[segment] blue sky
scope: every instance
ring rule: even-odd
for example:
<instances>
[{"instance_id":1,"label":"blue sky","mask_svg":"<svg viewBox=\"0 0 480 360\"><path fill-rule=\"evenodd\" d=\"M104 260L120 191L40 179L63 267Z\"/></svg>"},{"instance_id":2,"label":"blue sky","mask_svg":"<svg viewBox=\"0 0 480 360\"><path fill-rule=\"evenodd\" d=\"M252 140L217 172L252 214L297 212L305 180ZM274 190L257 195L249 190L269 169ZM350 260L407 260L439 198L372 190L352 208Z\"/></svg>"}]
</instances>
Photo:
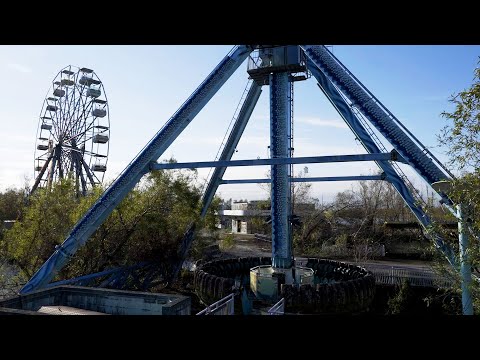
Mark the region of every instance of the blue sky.
<instances>
[{"instance_id":1,"label":"blue sky","mask_svg":"<svg viewBox=\"0 0 480 360\"><path fill-rule=\"evenodd\" d=\"M106 180L114 179L162 126L232 47L231 45L219 46L97 46L0 46L0 73L3 83L0 92L0 190L23 185L25 176L32 178L35 141L39 115L44 99L53 79L60 69L68 65L93 68L103 82L109 102L111 130L110 153ZM436 136L447 122L439 115L442 111L451 109L448 99L451 95L468 87L471 83L480 51L480 46L333 46L333 52L407 127L441 159L445 160L442 149L437 148ZM312 78L295 84L295 156L327 155L364 153L363 149L318 88ZM198 161L213 160L247 82L246 61L161 158L173 156L179 161ZM267 158L269 135L268 87L264 87L260 100L234 156L234 159ZM308 164L309 176L325 176L367 174L377 169L374 163ZM261 199L267 195L257 184L245 185L222 185L218 193L225 198ZM335 193L355 186L352 182L314 183L313 195L327 201L333 198ZM225 178L253 178L264 177L268 167L242 167L227 170ZM406 171L420 188L424 186L410 171ZM208 169L198 170L201 178L208 174ZM299 165L294 168L296 173L305 166Z\"/></svg>"}]
</instances>

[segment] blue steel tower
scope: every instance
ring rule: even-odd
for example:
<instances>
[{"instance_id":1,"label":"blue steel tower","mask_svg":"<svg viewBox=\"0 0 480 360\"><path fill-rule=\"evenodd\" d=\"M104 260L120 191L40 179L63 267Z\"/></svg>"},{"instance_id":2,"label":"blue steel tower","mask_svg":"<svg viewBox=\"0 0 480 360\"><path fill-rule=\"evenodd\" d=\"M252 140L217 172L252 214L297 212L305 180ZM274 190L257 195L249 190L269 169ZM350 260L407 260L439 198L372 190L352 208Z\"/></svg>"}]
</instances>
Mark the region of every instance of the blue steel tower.
<instances>
[{"instance_id":1,"label":"blue steel tower","mask_svg":"<svg viewBox=\"0 0 480 360\"><path fill-rule=\"evenodd\" d=\"M308 76L306 65L306 60L299 46L260 46L258 50L258 57L252 57L249 66L248 72L251 78L260 85L268 85L270 90L270 159L284 159L285 163L271 165L271 194L272 256L272 265L255 267L251 271L250 282L253 290L257 297L275 300L280 292L280 285L306 282L310 283L313 278L313 270L300 268L295 269L294 259L292 251L292 192L291 187L292 165L288 163L293 154L293 83L297 81L306 80Z\"/></svg>"}]
</instances>

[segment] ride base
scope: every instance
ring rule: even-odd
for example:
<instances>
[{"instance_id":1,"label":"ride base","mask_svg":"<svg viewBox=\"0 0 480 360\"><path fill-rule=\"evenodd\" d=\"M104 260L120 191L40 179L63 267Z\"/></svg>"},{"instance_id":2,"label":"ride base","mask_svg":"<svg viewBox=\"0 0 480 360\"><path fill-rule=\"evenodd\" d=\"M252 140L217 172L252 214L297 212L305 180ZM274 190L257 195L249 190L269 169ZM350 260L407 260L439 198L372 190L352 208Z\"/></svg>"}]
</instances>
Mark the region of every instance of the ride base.
<instances>
[{"instance_id":1,"label":"ride base","mask_svg":"<svg viewBox=\"0 0 480 360\"><path fill-rule=\"evenodd\" d=\"M314 285L314 270L310 268L298 266L286 269L276 268L270 265L260 265L250 269L250 288L257 298L261 300L275 302L280 299L281 287L284 284L301 286L304 285Z\"/></svg>"}]
</instances>

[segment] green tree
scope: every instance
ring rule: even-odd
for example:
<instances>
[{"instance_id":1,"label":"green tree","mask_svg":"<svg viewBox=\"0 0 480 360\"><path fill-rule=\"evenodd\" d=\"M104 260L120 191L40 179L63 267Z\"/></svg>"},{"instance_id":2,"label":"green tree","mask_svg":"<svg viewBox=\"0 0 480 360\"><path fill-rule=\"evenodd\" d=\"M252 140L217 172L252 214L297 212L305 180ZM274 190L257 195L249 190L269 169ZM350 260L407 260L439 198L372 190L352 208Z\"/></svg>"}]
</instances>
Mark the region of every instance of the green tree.
<instances>
[{"instance_id":1,"label":"green tree","mask_svg":"<svg viewBox=\"0 0 480 360\"><path fill-rule=\"evenodd\" d=\"M408 280L404 279L398 289L398 290L394 296L388 299L388 308L387 315L396 315L408 313L412 311L414 303L414 294Z\"/></svg>"},{"instance_id":2,"label":"green tree","mask_svg":"<svg viewBox=\"0 0 480 360\"><path fill-rule=\"evenodd\" d=\"M463 203L470 231L470 245L467 253L474 269L480 269L480 258L478 236L480 232L480 114L480 68L474 69L474 78L470 87L451 97L450 101L454 108L452 112L443 111L442 116L447 119L448 123L442 130L438 138L440 144L446 147L449 158L448 165L460 175L452 181L452 189L448 193L449 197L456 203ZM478 283L474 280L473 285L474 303L475 307L480 306ZM458 249L455 243L451 245Z\"/></svg>"},{"instance_id":3,"label":"green tree","mask_svg":"<svg viewBox=\"0 0 480 360\"><path fill-rule=\"evenodd\" d=\"M31 277L34 272L49 256L54 251L55 245L59 244L66 234L73 225L75 220L74 213L76 206L76 200L72 190L74 186L70 180L65 179L52 188L51 193L44 189L40 189L29 200L30 204L26 210L24 220L16 222L12 229L6 232L2 246L3 256L12 261L18 266L25 277Z\"/></svg>"},{"instance_id":4,"label":"green tree","mask_svg":"<svg viewBox=\"0 0 480 360\"><path fill-rule=\"evenodd\" d=\"M150 173L142 183L133 190L127 196L93 235L86 246L82 247L75 257L65 269L63 277L72 277L104 270L112 267L135 264L142 261L151 261L163 264L169 264L176 259L177 250L184 233L192 221L199 221L199 208L200 192L193 184L196 179L196 171L186 170L178 171L158 171ZM209 216L198 228L207 227L212 228L213 217Z\"/></svg>"},{"instance_id":5,"label":"green tree","mask_svg":"<svg viewBox=\"0 0 480 360\"><path fill-rule=\"evenodd\" d=\"M168 264L175 259L178 246L190 222L199 220L200 191L195 185L197 174L194 170L177 170L173 171L156 171L151 173L129 193L91 237L85 245L79 249L73 258L56 279L74 277L104 270L112 267L135 264L142 261L151 261ZM54 250L55 246L63 241L73 226L86 212L102 193L103 189L99 187L86 197L76 198L72 181L64 180L52 187L51 191L40 189L32 196L24 220L16 223L2 242L3 255L19 267L24 280L30 277L51 254ZM215 220L213 206L205 221L199 223L198 229L206 228L213 229Z\"/></svg>"},{"instance_id":6,"label":"green tree","mask_svg":"<svg viewBox=\"0 0 480 360\"><path fill-rule=\"evenodd\" d=\"M3 222L5 220L16 220L21 219L23 215L23 211L25 204L25 191L22 189L14 189L10 188L0 193L0 222Z\"/></svg>"}]
</instances>

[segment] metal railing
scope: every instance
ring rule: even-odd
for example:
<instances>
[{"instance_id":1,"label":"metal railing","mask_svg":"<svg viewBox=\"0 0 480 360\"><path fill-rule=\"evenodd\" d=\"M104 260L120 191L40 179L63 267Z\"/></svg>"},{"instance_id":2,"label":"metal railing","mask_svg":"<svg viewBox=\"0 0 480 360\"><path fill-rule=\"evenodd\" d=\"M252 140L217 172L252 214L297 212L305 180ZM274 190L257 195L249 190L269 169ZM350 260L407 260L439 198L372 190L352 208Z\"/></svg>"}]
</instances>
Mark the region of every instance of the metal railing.
<instances>
[{"instance_id":1,"label":"metal railing","mask_svg":"<svg viewBox=\"0 0 480 360\"><path fill-rule=\"evenodd\" d=\"M394 285L400 285L404 280L408 281L411 286L437 287L435 286L448 288L453 285L453 280L436 275L433 271L425 269L426 270L417 270L393 267L389 268L372 266L366 265L365 268L373 273L377 284Z\"/></svg>"},{"instance_id":2,"label":"metal railing","mask_svg":"<svg viewBox=\"0 0 480 360\"><path fill-rule=\"evenodd\" d=\"M285 46L283 56L283 62L277 57L274 59L274 55L272 51L275 46L269 48L262 48L263 55L263 59L260 55L260 50L256 49L250 53L248 59L247 70L255 70L261 68L265 68L281 66L286 66L290 64L287 57L287 49ZM298 64L302 66L306 66L306 56L305 52L300 50L298 60L299 60ZM271 63L273 59L275 63Z\"/></svg>"},{"instance_id":3,"label":"metal railing","mask_svg":"<svg viewBox=\"0 0 480 360\"><path fill-rule=\"evenodd\" d=\"M234 315L234 293L233 293L208 306L203 310L195 315Z\"/></svg>"},{"instance_id":4,"label":"metal railing","mask_svg":"<svg viewBox=\"0 0 480 360\"><path fill-rule=\"evenodd\" d=\"M280 300L268 310L268 315L284 315L285 307L285 299L283 298Z\"/></svg>"}]
</instances>

